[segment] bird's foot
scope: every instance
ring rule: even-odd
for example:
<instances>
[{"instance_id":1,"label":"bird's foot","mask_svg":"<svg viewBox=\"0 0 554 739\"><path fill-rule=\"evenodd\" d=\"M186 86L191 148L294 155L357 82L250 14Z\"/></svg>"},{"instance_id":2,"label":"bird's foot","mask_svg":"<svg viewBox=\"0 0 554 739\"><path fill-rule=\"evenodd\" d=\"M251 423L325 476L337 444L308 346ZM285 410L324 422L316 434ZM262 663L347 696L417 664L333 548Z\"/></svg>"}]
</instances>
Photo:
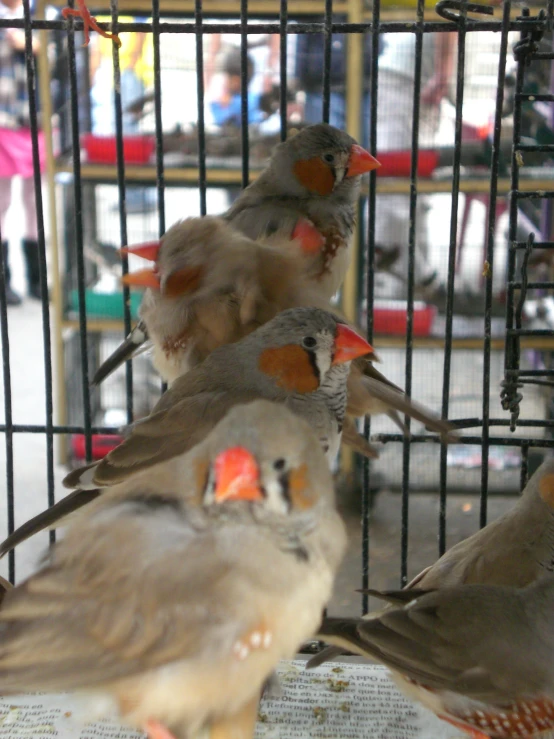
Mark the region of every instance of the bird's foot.
<instances>
[{"instance_id":1,"label":"bird's foot","mask_svg":"<svg viewBox=\"0 0 554 739\"><path fill-rule=\"evenodd\" d=\"M162 724L155 720L148 720L143 727L143 729L149 738L150 739L175 739L174 735Z\"/></svg>"}]
</instances>

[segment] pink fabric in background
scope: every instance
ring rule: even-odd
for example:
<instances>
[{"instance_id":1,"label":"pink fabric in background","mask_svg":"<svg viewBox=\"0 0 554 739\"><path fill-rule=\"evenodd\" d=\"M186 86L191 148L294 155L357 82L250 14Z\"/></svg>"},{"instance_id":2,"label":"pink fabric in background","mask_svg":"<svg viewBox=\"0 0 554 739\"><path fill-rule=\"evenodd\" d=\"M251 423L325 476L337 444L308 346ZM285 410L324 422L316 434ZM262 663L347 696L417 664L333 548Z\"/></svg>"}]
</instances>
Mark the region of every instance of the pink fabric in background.
<instances>
[{"instance_id":1,"label":"pink fabric in background","mask_svg":"<svg viewBox=\"0 0 554 739\"><path fill-rule=\"evenodd\" d=\"M20 175L24 178L33 177L33 168L32 147L31 130L27 128L14 129L0 128L0 178L10 178L16 175ZM45 162L45 150L44 133L39 130L38 137L40 171L44 172Z\"/></svg>"}]
</instances>

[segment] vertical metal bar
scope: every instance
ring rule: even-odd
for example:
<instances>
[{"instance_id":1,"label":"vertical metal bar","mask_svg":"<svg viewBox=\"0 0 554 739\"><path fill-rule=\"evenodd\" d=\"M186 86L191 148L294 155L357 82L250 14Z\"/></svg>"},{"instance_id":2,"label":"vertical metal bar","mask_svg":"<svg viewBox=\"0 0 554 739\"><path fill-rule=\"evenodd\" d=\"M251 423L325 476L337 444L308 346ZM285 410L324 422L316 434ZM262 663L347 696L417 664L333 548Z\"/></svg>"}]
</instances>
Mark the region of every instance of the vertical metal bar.
<instances>
[{"instance_id":1,"label":"vertical metal bar","mask_svg":"<svg viewBox=\"0 0 554 739\"><path fill-rule=\"evenodd\" d=\"M345 93L346 115L346 128L350 135L360 142L362 138L361 112L364 96L364 82L363 78L364 64L364 53L363 34L350 32L346 49L346 88ZM360 282L359 271L361 240L358 226L359 216L358 212L352 236L351 258L341 291L341 305L344 313L348 319L354 321L358 321ZM348 23L355 24L363 22L363 9L359 0L350 0L348 6ZM342 465L344 472L348 470L347 462L351 464L351 460L343 453Z\"/></svg>"},{"instance_id":2,"label":"vertical metal bar","mask_svg":"<svg viewBox=\"0 0 554 739\"><path fill-rule=\"evenodd\" d=\"M2 251L0 262L0 333L2 345L3 378L5 425L6 469L7 518L8 535L13 533L15 527L14 504L14 475L13 442L12 392L11 385L10 349L6 295L6 265ZM8 556L8 575L10 582L15 583L15 552L11 550ZM5 236L0 232L0 242Z\"/></svg>"},{"instance_id":3,"label":"vertical metal bar","mask_svg":"<svg viewBox=\"0 0 554 739\"><path fill-rule=\"evenodd\" d=\"M323 101L322 108L322 120L328 123L330 118L330 77L331 65L332 43L332 0L325 0L324 33L324 60L322 88L322 97Z\"/></svg>"},{"instance_id":4,"label":"vertical metal bar","mask_svg":"<svg viewBox=\"0 0 554 739\"><path fill-rule=\"evenodd\" d=\"M281 0L280 5L280 135L281 141L285 141L287 137L287 33L288 11L288 0Z\"/></svg>"},{"instance_id":5,"label":"vertical metal bar","mask_svg":"<svg viewBox=\"0 0 554 739\"><path fill-rule=\"evenodd\" d=\"M25 25L25 57L29 103L29 114L31 133L34 184L37 221L37 240L41 297L44 363L46 428L47 490L48 505L52 506L55 502L54 493L54 446L53 423L53 384L51 350L51 335L48 293L47 270L43 203L38 133L37 102L36 94L37 88L36 72L31 22L30 0L23 0L23 6ZM55 540L54 531L50 531L50 542Z\"/></svg>"},{"instance_id":6,"label":"vertical metal bar","mask_svg":"<svg viewBox=\"0 0 554 739\"><path fill-rule=\"evenodd\" d=\"M365 257L366 279L366 298L367 304L366 313L368 341L372 342L373 336L374 272L375 262L375 215L376 193L376 170L369 173L367 250ZM378 90L378 72L380 21L380 0L374 0L372 16L372 48L371 71L369 151L375 155L377 150L377 112ZM369 587L370 503L370 464L368 459L364 457L362 473L362 589ZM368 440L370 433L370 418L366 417L364 424L364 435ZM369 604L367 595L362 595L362 612L367 613Z\"/></svg>"},{"instance_id":7,"label":"vertical metal bar","mask_svg":"<svg viewBox=\"0 0 554 739\"><path fill-rule=\"evenodd\" d=\"M116 143L116 154L118 202L120 233L120 245L125 246L128 242L126 202L125 171L123 136L123 124L121 82L121 74L118 45L113 42L112 47L115 121ZM133 366L132 361L126 361L125 387L127 422L131 423L133 419ZM123 312L125 337L131 332L130 293L129 287L123 284ZM118 0L111 0L112 27L113 33L117 34L118 28ZM122 255L122 270L125 275L128 271L128 260L126 255Z\"/></svg>"},{"instance_id":8,"label":"vertical metal bar","mask_svg":"<svg viewBox=\"0 0 554 739\"><path fill-rule=\"evenodd\" d=\"M56 385L56 413L58 424L65 425L67 421L67 397L64 379L64 345L61 326L63 315L61 288L59 256L58 229L55 193L55 164L53 148L51 84L47 45L48 39L48 32L42 29L39 33L40 44L38 55L38 79L42 113L42 126L44 133L46 168L46 183L48 195L48 212L50 229L49 238L49 246L51 265L51 298L54 328L53 332L55 361L54 377ZM65 435L57 435L58 464L65 464ZM41 19L45 19L45 0L39 0L37 9ZM62 34L56 33L57 38Z\"/></svg>"},{"instance_id":9,"label":"vertical metal bar","mask_svg":"<svg viewBox=\"0 0 554 739\"><path fill-rule=\"evenodd\" d=\"M85 440L85 454L87 462L92 459L91 416L87 330L84 247L82 193L79 130L79 107L77 81L74 23L71 16L68 20L68 63L70 90L71 131L72 139L71 146L73 169L73 182L75 217L75 240L77 275L78 306L79 314L79 333L81 360L81 372L83 399L83 420Z\"/></svg>"},{"instance_id":10,"label":"vertical metal bar","mask_svg":"<svg viewBox=\"0 0 554 739\"><path fill-rule=\"evenodd\" d=\"M489 471L488 466L490 435L489 421L490 415L490 378L492 323L491 313L492 303L494 257L496 222L496 210L500 153L500 145L508 40L511 5L511 0L505 0L503 8L502 33L499 55L495 116L491 160L489 207L487 230L486 263L484 267L485 285L484 345L483 364L483 409L481 483L480 516L480 528L487 524L487 516Z\"/></svg>"},{"instance_id":11,"label":"vertical metal bar","mask_svg":"<svg viewBox=\"0 0 554 739\"><path fill-rule=\"evenodd\" d=\"M457 236L457 217L459 196L462 128L462 115L463 103L466 27L467 11L466 3L462 3L459 21L456 96L455 135L450 232L447 287L445 338L442 400L442 418L448 418L452 349L453 323L453 305ZM444 553L446 545L446 519L447 445L442 442L440 456L439 513L439 556Z\"/></svg>"},{"instance_id":12,"label":"vertical metal bar","mask_svg":"<svg viewBox=\"0 0 554 739\"><path fill-rule=\"evenodd\" d=\"M523 490L528 480L528 464L529 444L523 442L521 448L521 460L520 483L520 490Z\"/></svg>"},{"instance_id":13,"label":"vertical metal bar","mask_svg":"<svg viewBox=\"0 0 554 739\"><path fill-rule=\"evenodd\" d=\"M241 143L242 165L242 184L243 188L247 186L249 182L249 153L248 122L249 118L248 109L248 81L247 72L248 50L247 22L248 16L248 0L241 0L240 7L241 43L240 47L241 67Z\"/></svg>"},{"instance_id":14,"label":"vertical metal bar","mask_svg":"<svg viewBox=\"0 0 554 739\"><path fill-rule=\"evenodd\" d=\"M200 215L205 215L207 211L206 192L206 148L204 107L205 103L204 86L204 64L203 41L203 15L202 0L195 0L195 18L196 64L197 86L197 108L198 124L197 122L199 160L198 164L199 174Z\"/></svg>"},{"instance_id":15,"label":"vertical metal bar","mask_svg":"<svg viewBox=\"0 0 554 739\"><path fill-rule=\"evenodd\" d=\"M511 164L511 188L509 198L509 211L508 244L511 245L517 238L518 206L518 200L516 192L519 188L519 165L517 159L517 147L521 140L521 123L522 103L520 94L523 89L525 70L525 56L516 56L517 65L514 98L512 149ZM514 290L508 287L506 298L506 328L505 369L519 370L519 337L509 335L508 331L514 327L514 311L515 295ZM516 263L516 250L508 247L507 270L507 283L515 281ZM522 8L522 17L529 17L530 13L528 8ZM522 40L527 36L527 32L522 32L521 36ZM514 383L518 381L514 378Z\"/></svg>"},{"instance_id":16,"label":"vertical metal bar","mask_svg":"<svg viewBox=\"0 0 554 739\"><path fill-rule=\"evenodd\" d=\"M163 133L161 99L161 70L160 47L160 0L152 0L152 22L153 44L154 90L155 133L156 147L156 176L158 200L158 205L159 235L162 236L165 232L165 181L163 155Z\"/></svg>"},{"instance_id":17,"label":"vertical metal bar","mask_svg":"<svg viewBox=\"0 0 554 739\"><path fill-rule=\"evenodd\" d=\"M417 178L419 143L419 126L422 66L423 38L424 0L418 0L417 9L417 25L415 37L415 61L411 153L410 186L408 253L407 310L405 373L405 392L410 397L412 391L414 286L416 226L417 222ZM409 496L411 443L409 436L403 439L402 478L401 531L401 571L400 575L401 587L407 584L408 576ZM410 418L405 415L405 422L408 429L410 428Z\"/></svg>"}]
</instances>

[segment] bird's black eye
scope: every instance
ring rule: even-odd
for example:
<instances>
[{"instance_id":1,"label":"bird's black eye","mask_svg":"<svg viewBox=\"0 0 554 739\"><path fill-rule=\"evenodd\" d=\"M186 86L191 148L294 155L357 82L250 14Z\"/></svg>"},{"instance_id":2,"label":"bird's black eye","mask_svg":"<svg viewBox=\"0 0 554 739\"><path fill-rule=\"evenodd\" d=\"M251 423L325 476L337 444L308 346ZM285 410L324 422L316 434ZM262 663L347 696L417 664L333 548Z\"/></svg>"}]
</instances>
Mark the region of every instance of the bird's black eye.
<instances>
[{"instance_id":1,"label":"bird's black eye","mask_svg":"<svg viewBox=\"0 0 554 739\"><path fill-rule=\"evenodd\" d=\"M275 461L273 465L275 470L280 471L284 469L286 464L285 459L281 458L280 458L276 460Z\"/></svg>"},{"instance_id":2,"label":"bird's black eye","mask_svg":"<svg viewBox=\"0 0 554 739\"><path fill-rule=\"evenodd\" d=\"M335 158L334 154L330 153L326 153L322 155L322 157L323 161L329 164L334 164L335 162Z\"/></svg>"},{"instance_id":3,"label":"bird's black eye","mask_svg":"<svg viewBox=\"0 0 554 739\"><path fill-rule=\"evenodd\" d=\"M317 343L317 341L314 337L310 336L308 336L303 338L302 343L303 347L307 349L311 349L315 347Z\"/></svg>"}]
</instances>

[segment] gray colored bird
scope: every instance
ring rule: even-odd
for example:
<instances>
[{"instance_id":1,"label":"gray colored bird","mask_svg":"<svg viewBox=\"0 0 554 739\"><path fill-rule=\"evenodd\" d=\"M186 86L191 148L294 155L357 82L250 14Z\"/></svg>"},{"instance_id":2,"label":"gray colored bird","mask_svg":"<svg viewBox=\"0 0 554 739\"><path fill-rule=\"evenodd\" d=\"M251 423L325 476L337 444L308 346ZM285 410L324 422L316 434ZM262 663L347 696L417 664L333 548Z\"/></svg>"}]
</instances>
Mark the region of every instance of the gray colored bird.
<instances>
[{"instance_id":1,"label":"gray colored bird","mask_svg":"<svg viewBox=\"0 0 554 739\"><path fill-rule=\"evenodd\" d=\"M457 544L445 553L439 560L416 576L401 593L367 591L375 596L392 597L399 603L413 597L412 593L470 584L499 585L523 588L546 576L551 576L554 569L554 458L545 460L529 480L516 504L506 513L473 535ZM333 645L345 646L344 634L338 637L342 627L339 618L328 622L324 620L320 637ZM324 650L311 661L312 667L342 654L342 649L333 646ZM360 640L351 642L349 651L360 652Z\"/></svg>"},{"instance_id":2,"label":"gray colored bird","mask_svg":"<svg viewBox=\"0 0 554 739\"><path fill-rule=\"evenodd\" d=\"M6 594L0 614L0 693L79 690L88 698L91 712L115 711L122 722L147 732L152 739L195 739L252 739L261 687L280 659L293 657L302 641L312 636L329 597L346 544L345 528L336 510L331 476L318 442L309 425L282 406L260 401L234 408L182 462L182 477L169 488L150 485L140 479L124 493L106 494L93 503L88 514L77 517L39 572Z\"/></svg>"},{"instance_id":3,"label":"gray colored bird","mask_svg":"<svg viewBox=\"0 0 554 739\"><path fill-rule=\"evenodd\" d=\"M326 124L318 124L307 127L277 146L267 166L257 179L243 191L227 212L222 215L235 229L254 240L270 238L275 246L289 252L290 241L295 239L299 224L308 221L312 223L319 238L310 242L311 252L306 264L307 289L314 288L318 298L316 305L331 298L341 286L349 264L351 246L362 174L377 168L380 164L346 133ZM101 365L93 380L97 385L121 364L137 353L149 338L147 323L142 319L118 349ZM155 258L160 244L153 243L142 254ZM284 277L280 277L277 269L274 274L276 280L282 284ZM141 283L145 286L155 287L151 279ZM299 243L300 251L305 249Z\"/></svg>"},{"instance_id":4,"label":"gray colored bird","mask_svg":"<svg viewBox=\"0 0 554 739\"><path fill-rule=\"evenodd\" d=\"M475 584L441 588L435 591L417 591L403 590L387 596L396 605L366 619L338 619L335 628L323 628L321 635L327 638L332 630L332 640L386 665L392 670L396 681L408 696L418 700L440 717L477 739L546 739L554 736L554 577L544 576L525 587Z\"/></svg>"},{"instance_id":5,"label":"gray colored bird","mask_svg":"<svg viewBox=\"0 0 554 739\"><path fill-rule=\"evenodd\" d=\"M281 403L308 422L318 437L330 463L334 461L339 448L346 405L346 384L351 360L373 350L365 340L331 314L315 308L297 308L284 312L237 343L223 346L211 353L205 361L177 380L161 398L149 416L132 425L126 440L100 461L71 472L64 480L64 486L78 489L18 529L0 546L0 552L4 553L43 528L59 525L61 519L97 497L101 489L119 485L136 485L136 476L163 489L172 489L181 478L183 455L204 438L232 407L259 398Z\"/></svg>"}]
</instances>

